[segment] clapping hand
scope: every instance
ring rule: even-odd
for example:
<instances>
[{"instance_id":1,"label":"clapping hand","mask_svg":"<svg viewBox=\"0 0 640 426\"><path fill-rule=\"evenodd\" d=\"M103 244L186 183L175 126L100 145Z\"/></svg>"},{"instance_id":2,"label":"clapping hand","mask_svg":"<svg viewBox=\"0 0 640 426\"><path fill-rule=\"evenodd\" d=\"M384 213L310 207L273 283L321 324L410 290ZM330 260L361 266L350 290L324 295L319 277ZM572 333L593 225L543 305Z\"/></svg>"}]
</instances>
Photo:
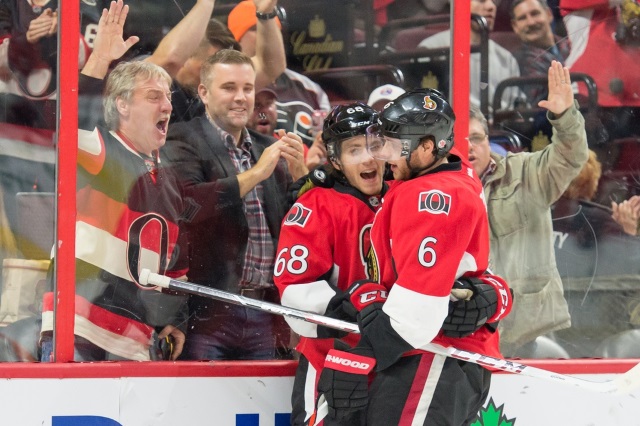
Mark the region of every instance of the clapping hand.
<instances>
[{"instance_id":1,"label":"clapping hand","mask_svg":"<svg viewBox=\"0 0 640 426\"><path fill-rule=\"evenodd\" d=\"M292 132L287 133L282 129L278 129L277 132L280 141L284 142L282 150L282 156L287 162L289 172L292 177L294 182L309 173L309 171L305 164L303 141L299 136Z\"/></svg>"},{"instance_id":2,"label":"clapping hand","mask_svg":"<svg viewBox=\"0 0 640 426\"><path fill-rule=\"evenodd\" d=\"M640 196L632 196L629 200L625 200L620 203L612 202L612 217L623 229L626 233L633 236L637 235L638 226L638 222L640 219Z\"/></svg>"},{"instance_id":3,"label":"clapping hand","mask_svg":"<svg viewBox=\"0 0 640 426\"><path fill-rule=\"evenodd\" d=\"M53 11L49 8L47 8L36 18L30 21L28 29L26 33L26 38L28 42L34 44L44 37L54 35L57 31L57 12Z\"/></svg>"}]
</instances>

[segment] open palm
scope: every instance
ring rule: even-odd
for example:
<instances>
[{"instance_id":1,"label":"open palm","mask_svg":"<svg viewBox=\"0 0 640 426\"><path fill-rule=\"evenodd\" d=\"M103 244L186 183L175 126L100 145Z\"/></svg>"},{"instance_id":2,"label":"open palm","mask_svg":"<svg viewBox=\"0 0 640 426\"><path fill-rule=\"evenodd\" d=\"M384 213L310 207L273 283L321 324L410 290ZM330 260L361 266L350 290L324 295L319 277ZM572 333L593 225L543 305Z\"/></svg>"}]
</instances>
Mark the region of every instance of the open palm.
<instances>
[{"instance_id":1,"label":"open palm","mask_svg":"<svg viewBox=\"0 0 640 426\"><path fill-rule=\"evenodd\" d=\"M98 24L98 30L94 45L93 53L97 55L102 60L110 62L123 56L125 52L140 39L136 36L132 36L125 40L123 38L123 29L129 9L129 5L124 5L122 0L111 2L109 10L104 9Z\"/></svg>"},{"instance_id":2,"label":"open palm","mask_svg":"<svg viewBox=\"0 0 640 426\"><path fill-rule=\"evenodd\" d=\"M555 114L560 115L573 105L574 99L573 89L572 89L569 70L560 63L554 60L549 68L548 75L548 99L539 102L538 106L545 108Z\"/></svg>"}]
</instances>

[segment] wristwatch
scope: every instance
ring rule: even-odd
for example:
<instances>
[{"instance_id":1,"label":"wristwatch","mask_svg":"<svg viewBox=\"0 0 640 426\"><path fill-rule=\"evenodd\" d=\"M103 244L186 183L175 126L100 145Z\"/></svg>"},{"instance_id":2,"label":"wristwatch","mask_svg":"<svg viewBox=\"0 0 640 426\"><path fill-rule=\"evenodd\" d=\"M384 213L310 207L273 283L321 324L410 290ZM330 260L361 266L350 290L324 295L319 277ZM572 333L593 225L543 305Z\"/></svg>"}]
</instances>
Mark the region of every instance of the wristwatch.
<instances>
[{"instance_id":1,"label":"wristwatch","mask_svg":"<svg viewBox=\"0 0 640 426\"><path fill-rule=\"evenodd\" d=\"M277 15L276 10L275 8L272 12L268 13L262 13L257 11L256 13L256 17L261 20L269 20L275 18Z\"/></svg>"}]
</instances>

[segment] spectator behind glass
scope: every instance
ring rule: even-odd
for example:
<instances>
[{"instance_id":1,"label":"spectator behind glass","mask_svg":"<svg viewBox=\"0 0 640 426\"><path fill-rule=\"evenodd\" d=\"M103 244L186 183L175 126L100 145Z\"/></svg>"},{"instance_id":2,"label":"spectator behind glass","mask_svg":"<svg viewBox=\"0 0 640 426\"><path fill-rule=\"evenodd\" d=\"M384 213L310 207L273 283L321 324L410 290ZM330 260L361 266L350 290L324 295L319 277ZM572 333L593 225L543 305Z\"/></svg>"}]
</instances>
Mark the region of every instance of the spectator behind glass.
<instances>
[{"instance_id":1,"label":"spectator behind glass","mask_svg":"<svg viewBox=\"0 0 640 426\"><path fill-rule=\"evenodd\" d=\"M215 0L198 0L190 10L161 40L151 55L139 56L135 59L147 61L162 67L174 78L181 68L198 47L199 40L204 36L209 17L213 10ZM79 120L82 126L86 116L89 123L94 123L96 115L101 115L101 97L81 96L79 100ZM150 3L135 4L140 7L151 8Z\"/></svg>"},{"instance_id":2,"label":"spectator behind glass","mask_svg":"<svg viewBox=\"0 0 640 426\"><path fill-rule=\"evenodd\" d=\"M574 101L568 69L554 60L548 72L548 100L539 102L538 106L548 109L547 117L553 128L552 143L539 152L510 154L505 157L490 153L487 121L478 108L471 107L469 126L469 160L483 183L491 232L491 269L507 281L514 292L514 308L510 316L500 322L501 348L505 356L527 356L533 353L536 338L551 331L569 327L571 323L560 277L555 264L550 206L559 198L587 161L588 151L583 117Z\"/></svg>"},{"instance_id":3,"label":"spectator behind glass","mask_svg":"<svg viewBox=\"0 0 640 426\"><path fill-rule=\"evenodd\" d=\"M568 38L562 38L555 36L552 30L553 14L546 0L513 0L510 7L511 26L522 42L521 46L513 53L518 62L521 75L529 77L546 76L553 59L564 64L570 52L570 43ZM528 101L535 105L540 100L546 98L546 90L537 88L526 89Z\"/></svg>"},{"instance_id":4,"label":"spectator behind glass","mask_svg":"<svg viewBox=\"0 0 640 426\"><path fill-rule=\"evenodd\" d=\"M288 132L292 132L300 136L307 146L311 145L315 136L312 131L313 111L318 110L329 111L331 107L328 97L322 88L308 78L287 68L282 74L278 76L273 87L277 94L278 99L276 103L278 107L278 127ZM256 18L256 6L250 0L243 0L230 12L227 25L235 38L242 45L242 51L252 57L263 42L255 31L256 26L264 21L268 22L274 20L279 21L275 14L261 19ZM263 11L272 13L275 9ZM284 51L284 43L282 47Z\"/></svg>"},{"instance_id":5,"label":"spectator behind glass","mask_svg":"<svg viewBox=\"0 0 640 426\"><path fill-rule=\"evenodd\" d=\"M481 70L480 65L480 52L472 53L470 57L470 100L472 105L480 107L480 90L488 85L489 102L491 107L496 87L501 81L507 78L520 76L519 66L514 56L507 50L489 38L488 43L488 82L480 81ZM493 30L494 22L496 15L496 5L494 0L470 0L471 13L481 16L486 19L489 32ZM418 47L429 48L434 48L450 46L451 38L450 29L426 38L419 43ZM517 98L519 92L514 88L510 88L504 92L502 100L502 109L513 109L514 102ZM471 45L479 45L481 38L481 33L476 24L471 23Z\"/></svg>"},{"instance_id":6,"label":"spectator behind glass","mask_svg":"<svg viewBox=\"0 0 640 426\"><path fill-rule=\"evenodd\" d=\"M178 71L173 82L172 89L173 92L172 103L173 108L171 118L171 122L188 121L191 119L204 114L204 105L197 94L198 86L200 82L200 73L203 62L211 55L222 49L233 49L240 50L240 46L233 38L224 25L212 17L208 23L205 37L203 37L197 48Z\"/></svg>"},{"instance_id":7,"label":"spectator behind glass","mask_svg":"<svg viewBox=\"0 0 640 426\"><path fill-rule=\"evenodd\" d=\"M640 235L640 196L635 195L628 199L623 201L620 203L612 202L612 217L624 230L628 234L634 236Z\"/></svg>"},{"instance_id":8,"label":"spectator behind glass","mask_svg":"<svg viewBox=\"0 0 640 426\"><path fill-rule=\"evenodd\" d=\"M241 50L241 45L235 40L227 27L212 17L207 27L205 36L201 41L197 49L185 63L176 76L173 89L175 93L173 103L172 122L186 121L204 114L205 109L198 95L198 86L200 82L200 72L203 62L211 55L222 49L232 49ZM271 83L282 73L286 66L286 60L279 23L272 20L262 20L256 26L256 32L257 46L252 57L256 71L256 87L263 87ZM277 0L254 0L254 6L259 10L270 10L276 7Z\"/></svg>"},{"instance_id":9,"label":"spectator behind glass","mask_svg":"<svg viewBox=\"0 0 640 426\"><path fill-rule=\"evenodd\" d=\"M638 269L637 259L640 258L640 240L627 236L622 226L614 221L609 208L591 201L597 192L599 180L602 174L602 167L595 153L590 150L588 161L560 198L552 207L554 238L554 247L558 269L566 289L570 291L569 306L572 317L572 327L554 332L554 338L568 350L572 357L584 357L593 356L593 349L597 343L609 336L627 328L623 308L606 312L602 310L602 315L593 315L594 306L602 308L610 300L602 297L604 293L590 291L592 284L608 287L618 282L620 277L628 277L637 275ZM638 303L637 298L630 298L626 303L630 314ZM583 294L577 293L582 288ZM620 300L627 299L623 295ZM622 318L615 315L623 314ZM635 231L636 221L633 225Z\"/></svg>"},{"instance_id":10,"label":"spectator behind glass","mask_svg":"<svg viewBox=\"0 0 640 426\"><path fill-rule=\"evenodd\" d=\"M3 187L7 203L7 214L13 229L18 234L15 194L19 192L55 192L55 148L53 144L53 132L56 128L57 38L57 11L58 1L52 0L45 4L23 0L8 0L0 3L0 38L6 35L0 51L7 55L9 73L7 82L0 82L1 101L0 116L0 138L11 140L10 149L0 150L0 183ZM207 20L213 9L214 0L198 0L189 13L162 40L156 51L146 60L161 66L172 75L195 47L193 39L203 36ZM80 47L78 59L80 69L84 65L94 43L97 24L101 14L101 5L110 6L108 1L80 1L81 32L79 36ZM93 128L97 118L102 117L102 97L100 93L85 93L79 97L79 125L88 128Z\"/></svg>"},{"instance_id":11,"label":"spectator behind glass","mask_svg":"<svg viewBox=\"0 0 640 426\"><path fill-rule=\"evenodd\" d=\"M192 212L188 219L187 228L190 241L188 281L261 300L277 301L277 293L272 280L276 246L282 220L290 206L287 200L287 191L291 183L308 172L303 162L303 146L299 137L289 133L277 140L246 128L254 108L255 96L255 72L252 58L241 52L225 49L209 57L202 66L199 94L206 109L206 116L173 125L170 130L165 155L179 176ZM184 359L271 359L275 357L274 316L269 313L196 296L190 296L189 337L185 348Z\"/></svg>"},{"instance_id":12,"label":"spectator behind glass","mask_svg":"<svg viewBox=\"0 0 640 426\"><path fill-rule=\"evenodd\" d=\"M246 127L267 136L274 136L277 124L277 112L276 105L277 95L274 90L268 87L266 87L257 91L255 97L255 107Z\"/></svg>"},{"instance_id":13,"label":"spectator behind glass","mask_svg":"<svg viewBox=\"0 0 640 426\"><path fill-rule=\"evenodd\" d=\"M0 81L0 92L10 94L4 98L11 101L6 103L2 120L10 123L54 130L56 125L55 105L57 77L57 66L58 0L36 0L32 1L18 0L5 0L0 3L0 39L4 39L0 49L0 65L4 67ZM92 3L82 2L80 6L81 30L79 37L80 47L78 57L79 69L83 66L93 46L93 35L103 5L108 5L107 1L100 0Z\"/></svg>"},{"instance_id":14,"label":"spectator behind glass","mask_svg":"<svg viewBox=\"0 0 640 426\"><path fill-rule=\"evenodd\" d=\"M95 127L78 130L78 188L76 256L76 273L75 359L79 361L156 359L158 355L154 349L154 342L170 339L172 348L169 356L174 360L180 353L185 340L186 322L186 297L159 292L154 288L141 286L137 279L140 269L145 268L177 278L183 276L186 271L176 257L180 251L186 251L186 244L179 240L179 221L184 208L178 180L159 163L158 150L164 145L171 108L170 95L171 78L165 70L151 62L120 63L108 76L105 92L105 120L109 128ZM111 62L118 59L137 41L137 36L123 40L123 28L129 8L120 0L104 10L99 22L93 51L82 71L79 88L100 93ZM52 338L54 297L51 286L43 301L42 326L42 361L50 361L53 348Z\"/></svg>"},{"instance_id":15,"label":"spectator behind glass","mask_svg":"<svg viewBox=\"0 0 640 426\"><path fill-rule=\"evenodd\" d=\"M571 53L565 62L572 72L583 72L593 77L598 88L598 104L607 107L627 106L640 107L640 77L638 79L640 59L640 6L636 0L560 0L560 8L564 16L564 21L571 44Z\"/></svg>"},{"instance_id":16,"label":"spectator behind glass","mask_svg":"<svg viewBox=\"0 0 640 426\"><path fill-rule=\"evenodd\" d=\"M594 151L589 150L589 158L579 173L571 182L569 186L562 195L551 207L554 233L559 237L554 238L554 247L558 269L565 285L573 277L595 276L598 271L599 257L601 263L605 257L603 252L598 256L598 240L602 235L606 221L613 222L606 208L590 202L596 194L600 177L602 173L602 167Z\"/></svg>"}]
</instances>

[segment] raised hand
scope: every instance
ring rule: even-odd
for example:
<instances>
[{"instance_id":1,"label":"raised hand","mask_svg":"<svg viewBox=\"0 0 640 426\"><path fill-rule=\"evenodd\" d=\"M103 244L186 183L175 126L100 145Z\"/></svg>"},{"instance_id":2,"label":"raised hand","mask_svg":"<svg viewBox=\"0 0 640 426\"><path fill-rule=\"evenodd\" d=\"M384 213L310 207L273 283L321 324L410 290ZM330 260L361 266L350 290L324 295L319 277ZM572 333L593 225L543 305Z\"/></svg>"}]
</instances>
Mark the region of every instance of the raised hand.
<instances>
[{"instance_id":1,"label":"raised hand","mask_svg":"<svg viewBox=\"0 0 640 426\"><path fill-rule=\"evenodd\" d=\"M124 5L123 0L111 1L109 10L103 9L101 17L98 24L98 29L94 43L93 54L102 61L109 62L121 58L129 48L139 41L138 36L132 36L125 40L123 38L123 29L129 9L129 5Z\"/></svg>"},{"instance_id":2,"label":"raised hand","mask_svg":"<svg viewBox=\"0 0 640 426\"><path fill-rule=\"evenodd\" d=\"M574 102L574 96L571 84L569 69L558 62L554 60L549 68L548 75L548 99L539 102L538 106L545 108L556 115L560 115L572 106Z\"/></svg>"}]
</instances>

